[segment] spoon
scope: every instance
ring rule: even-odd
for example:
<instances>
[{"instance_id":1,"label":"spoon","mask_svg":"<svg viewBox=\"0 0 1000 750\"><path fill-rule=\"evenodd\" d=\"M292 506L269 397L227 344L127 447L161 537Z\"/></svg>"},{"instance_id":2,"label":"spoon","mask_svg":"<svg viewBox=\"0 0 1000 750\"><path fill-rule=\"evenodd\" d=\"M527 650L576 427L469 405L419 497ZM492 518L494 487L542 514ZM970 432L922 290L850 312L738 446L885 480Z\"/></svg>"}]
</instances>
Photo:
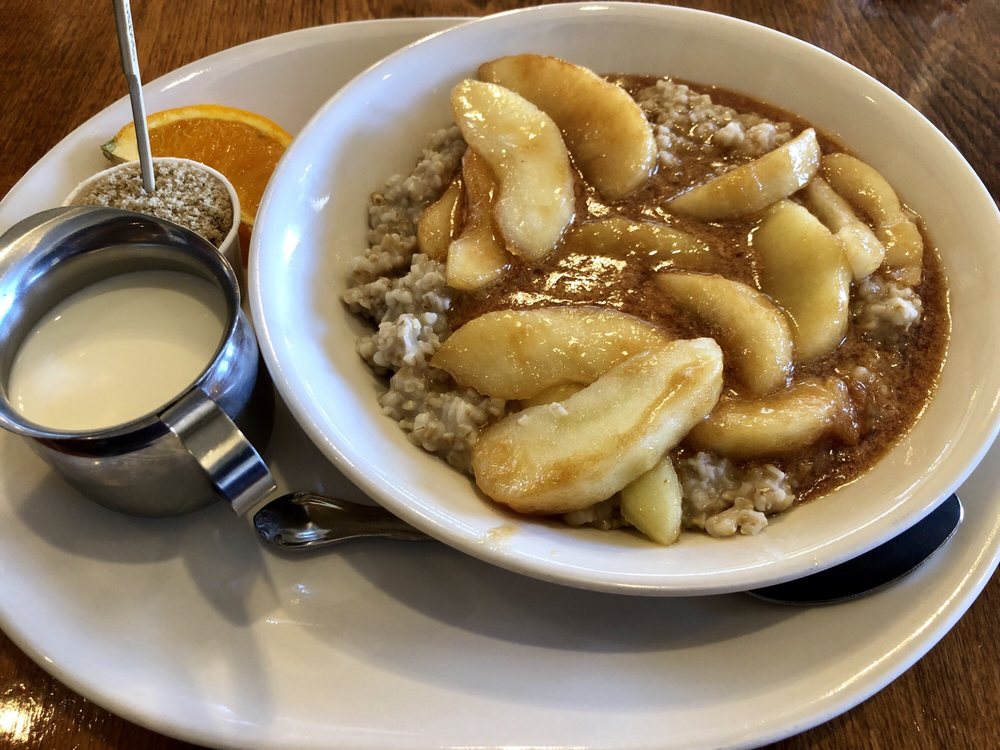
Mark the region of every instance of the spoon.
<instances>
[{"instance_id":1,"label":"spoon","mask_svg":"<svg viewBox=\"0 0 1000 750\"><path fill-rule=\"evenodd\" d=\"M774 602L798 604L830 603L855 598L893 582L915 569L952 537L963 517L963 509L957 496L952 495L937 508L916 524L887 542L859 556L826 570L784 583L748 591L752 596ZM298 492L282 496L270 502L254 515L254 526L264 541L287 550L311 549L354 538L378 537L402 540L429 540L429 536L411 526L381 507L364 505L307 492Z\"/></svg>"},{"instance_id":2,"label":"spoon","mask_svg":"<svg viewBox=\"0 0 1000 750\"><path fill-rule=\"evenodd\" d=\"M414 541L432 539L428 535L416 529L381 507L360 504L307 492L296 492L279 497L268 503L255 514L253 521L258 534L266 541L284 549L299 550L319 547L354 538L376 537Z\"/></svg>"},{"instance_id":3,"label":"spoon","mask_svg":"<svg viewBox=\"0 0 1000 750\"><path fill-rule=\"evenodd\" d=\"M155 179L147 125L141 81L129 0L114 0L114 11L122 68L126 78L136 134L143 188L149 196L155 193Z\"/></svg>"}]
</instances>

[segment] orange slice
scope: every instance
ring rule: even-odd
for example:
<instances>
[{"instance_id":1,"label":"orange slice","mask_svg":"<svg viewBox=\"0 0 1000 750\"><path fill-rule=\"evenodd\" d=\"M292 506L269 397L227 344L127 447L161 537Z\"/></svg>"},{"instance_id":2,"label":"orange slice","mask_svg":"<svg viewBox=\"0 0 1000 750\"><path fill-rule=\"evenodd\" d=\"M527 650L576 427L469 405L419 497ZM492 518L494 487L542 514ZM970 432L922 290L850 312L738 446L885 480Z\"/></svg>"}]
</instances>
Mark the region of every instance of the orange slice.
<instances>
[{"instance_id":1,"label":"orange slice","mask_svg":"<svg viewBox=\"0 0 1000 750\"><path fill-rule=\"evenodd\" d=\"M278 161L292 139L291 135L270 119L254 113L222 105L202 104L160 111L147 117L152 155L188 158L215 168L233 183L241 204L241 221L248 228L252 227L266 185ZM120 130L112 140L102 146L105 155L114 162L137 160L138 154L134 124L129 123Z\"/></svg>"}]
</instances>

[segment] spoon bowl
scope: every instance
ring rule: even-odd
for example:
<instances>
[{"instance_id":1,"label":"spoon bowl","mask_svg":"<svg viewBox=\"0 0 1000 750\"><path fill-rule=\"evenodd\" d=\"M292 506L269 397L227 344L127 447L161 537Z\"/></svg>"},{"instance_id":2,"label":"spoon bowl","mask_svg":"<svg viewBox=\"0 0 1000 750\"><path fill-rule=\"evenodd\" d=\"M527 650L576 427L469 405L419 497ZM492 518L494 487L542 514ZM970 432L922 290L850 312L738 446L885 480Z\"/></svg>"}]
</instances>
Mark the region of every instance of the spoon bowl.
<instances>
[{"instance_id":1,"label":"spoon bowl","mask_svg":"<svg viewBox=\"0 0 1000 750\"><path fill-rule=\"evenodd\" d=\"M947 500L913 526L879 546L845 562L814 574L780 584L747 591L757 598L779 603L808 605L827 604L849 600L878 590L902 578L924 563L955 534L964 517L964 509L957 495L951 495Z\"/></svg>"}]
</instances>

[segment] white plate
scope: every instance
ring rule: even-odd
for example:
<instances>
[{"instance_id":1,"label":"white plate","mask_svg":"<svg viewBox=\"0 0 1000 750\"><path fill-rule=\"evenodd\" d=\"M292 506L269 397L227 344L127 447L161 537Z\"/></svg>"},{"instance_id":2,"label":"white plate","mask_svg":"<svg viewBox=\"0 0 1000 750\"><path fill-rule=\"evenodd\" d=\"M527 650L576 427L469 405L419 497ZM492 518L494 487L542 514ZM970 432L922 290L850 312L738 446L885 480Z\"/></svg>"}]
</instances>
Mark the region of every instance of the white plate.
<instances>
[{"instance_id":1,"label":"white plate","mask_svg":"<svg viewBox=\"0 0 1000 750\"><path fill-rule=\"evenodd\" d=\"M0 624L22 649L71 688L130 720L189 741L229 747L302 748L400 748L437 746L746 747L796 733L838 714L881 688L926 652L957 621L987 581L1000 555L1000 449L994 448L961 490L968 517L952 542L914 575L877 595L833 607L806 609L772 606L741 595L665 600L613 596L564 588L520 577L435 544L356 543L330 554L290 558L272 554L222 505L186 518L158 521L125 518L83 501L46 470L24 444L2 433L0 453ZM263 40L201 60L149 85L146 105L154 109L197 101L216 101L261 111L294 131L336 87L387 51L448 24L438 19L327 26ZM0 229L59 200L81 177L103 165L97 146L129 116L122 100L75 131L29 172L0 205ZM358 499L354 491L282 412L270 457L284 487L315 487Z\"/></svg>"}]
</instances>

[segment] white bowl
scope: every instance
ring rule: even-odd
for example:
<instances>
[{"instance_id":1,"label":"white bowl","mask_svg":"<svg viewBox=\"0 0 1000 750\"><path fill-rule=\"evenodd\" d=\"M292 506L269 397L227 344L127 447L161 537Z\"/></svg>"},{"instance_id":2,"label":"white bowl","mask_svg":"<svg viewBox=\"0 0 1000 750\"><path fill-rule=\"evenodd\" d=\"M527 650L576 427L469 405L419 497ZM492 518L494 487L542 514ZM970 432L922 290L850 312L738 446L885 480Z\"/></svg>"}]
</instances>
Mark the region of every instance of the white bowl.
<instances>
[{"instance_id":1,"label":"white bowl","mask_svg":"<svg viewBox=\"0 0 1000 750\"><path fill-rule=\"evenodd\" d=\"M251 300L264 354L280 393L311 438L352 480L388 509L448 544L499 566L544 579L592 589L642 594L691 595L741 590L788 580L824 568L865 551L914 524L953 491L979 461L997 434L1000 385L1000 253L1000 216L987 191L954 147L913 108L872 78L823 51L780 33L730 18L678 8L625 4L549 6L490 17L434 35L389 57L352 81L325 105L297 137L274 174L258 215L251 251ZM938 391L914 429L863 477L825 497L774 519L762 535L721 540L688 533L674 547L658 547L635 535L571 529L555 523L510 516L477 496L469 479L409 443L394 421L378 412L376 379L355 353L355 338L364 326L341 305L349 260L365 248L367 195L393 173L409 173L429 133L451 122L447 92L461 78L473 76L480 61L526 50L559 56L603 72L665 74L736 90L791 110L838 137L883 173L925 221L940 251L950 287L953 334Z\"/></svg>"}]
</instances>

